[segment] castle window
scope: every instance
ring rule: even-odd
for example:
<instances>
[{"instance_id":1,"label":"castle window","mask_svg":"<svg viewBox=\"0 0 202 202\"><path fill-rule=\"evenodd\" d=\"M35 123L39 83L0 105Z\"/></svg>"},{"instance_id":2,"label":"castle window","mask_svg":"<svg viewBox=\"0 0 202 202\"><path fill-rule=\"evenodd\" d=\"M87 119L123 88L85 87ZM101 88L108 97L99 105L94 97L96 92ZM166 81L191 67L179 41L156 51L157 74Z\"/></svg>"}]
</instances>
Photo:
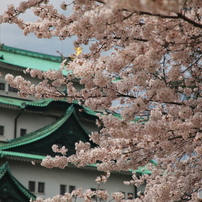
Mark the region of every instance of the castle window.
<instances>
[{"instance_id":1,"label":"castle window","mask_svg":"<svg viewBox=\"0 0 202 202\"><path fill-rule=\"evenodd\" d=\"M27 131L27 129L25 129L21 128L20 131L20 136L26 135Z\"/></svg>"},{"instance_id":2,"label":"castle window","mask_svg":"<svg viewBox=\"0 0 202 202\"><path fill-rule=\"evenodd\" d=\"M66 185L62 185L61 183L60 188L60 195L64 195L66 192Z\"/></svg>"},{"instance_id":3,"label":"castle window","mask_svg":"<svg viewBox=\"0 0 202 202\"><path fill-rule=\"evenodd\" d=\"M10 86L9 84L8 90L11 92L18 92L18 89Z\"/></svg>"},{"instance_id":4,"label":"castle window","mask_svg":"<svg viewBox=\"0 0 202 202\"><path fill-rule=\"evenodd\" d=\"M45 193L45 183L43 182L38 182L38 193Z\"/></svg>"},{"instance_id":5,"label":"castle window","mask_svg":"<svg viewBox=\"0 0 202 202\"><path fill-rule=\"evenodd\" d=\"M29 181L28 183L28 187L29 191L34 192L35 192L35 181Z\"/></svg>"},{"instance_id":6,"label":"castle window","mask_svg":"<svg viewBox=\"0 0 202 202\"><path fill-rule=\"evenodd\" d=\"M0 90L5 90L5 83L1 82L0 83Z\"/></svg>"},{"instance_id":7,"label":"castle window","mask_svg":"<svg viewBox=\"0 0 202 202\"><path fill-rule=\"evenodd\" d=\"M3 137L4 133L4 126L0 126L0 135L2 135Z\"/></svg>"},{"instance_id":8,"label":"castle window","mask_svg":"<svg viewBox=\"0 0 202 202\"><path fill-rule=\"evenodd\" d=\"M74 189L75 191L76 187L71 185L69 187L69 193L71 193Z\"/></svg>"}]
</instances>

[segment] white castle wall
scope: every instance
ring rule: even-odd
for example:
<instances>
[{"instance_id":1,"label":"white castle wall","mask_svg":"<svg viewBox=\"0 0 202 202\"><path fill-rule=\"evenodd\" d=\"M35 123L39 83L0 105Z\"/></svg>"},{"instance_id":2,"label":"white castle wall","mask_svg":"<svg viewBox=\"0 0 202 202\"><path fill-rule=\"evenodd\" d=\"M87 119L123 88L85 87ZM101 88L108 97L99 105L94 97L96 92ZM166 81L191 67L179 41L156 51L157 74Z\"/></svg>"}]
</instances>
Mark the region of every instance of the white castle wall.
<instances>
[{"instance_id":1,"label":"white castle wall","mask_svg":"<svg viewBox=\"0 0 202 202\"><path fill-rule=\"evenodd\" d=\"M12 173L24 186L28 188L28 181L36 181L36 190L35 195L40 196L44 198L52 197L56 195L60 192L60 184L66 185L68 190L69 185L74 186L77 188L81 188L84 190L92 188L97 189L98 185L95 181L96 177L97 176L104 173L93 170L95 169L88 170L83 168L83 169L68 167L64 169L55 168L51 169L48 169L41 166L39 164L33 165L29 162L15 161L10 160L9 163ZM126 197L130 193L135 194L135 187L131 185L129 186L123 184L123 181L131 180L131 175L125 175L121 174L113 173L110 177L107 183L101 184L100 188L107 190L109 194L119 191L124 192ZM45 182L45 193L40 195L37 191L37 186L38 182ZM143 190L141 186L137 191ZM82 200L77 200L80 201Z\"/></svg>"}]
</instances>

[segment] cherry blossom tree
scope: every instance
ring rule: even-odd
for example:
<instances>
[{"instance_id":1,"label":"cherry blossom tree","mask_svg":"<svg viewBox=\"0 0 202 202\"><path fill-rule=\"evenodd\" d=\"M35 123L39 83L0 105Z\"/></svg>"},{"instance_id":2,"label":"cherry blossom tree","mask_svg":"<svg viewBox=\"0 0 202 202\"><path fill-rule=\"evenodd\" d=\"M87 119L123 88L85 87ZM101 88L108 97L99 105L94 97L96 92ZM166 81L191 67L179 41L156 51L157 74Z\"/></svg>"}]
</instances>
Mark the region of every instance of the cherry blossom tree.
<instances>
[{"instance_id":1,"label":"cherry blossom tree","mask_svg":"<svg viewBox=\"0 0 202 202\"><path fill-rule=\"evenodd\" d=\"M38 98L44 98L65 99L69 102L79 100L81 104L102 112L98 114L99 120L97 124L102 127L99 132L93 132L89 138L99 146L92 149L88 143L79 142L75 146L76 154L69 157L62 156L55 159L48 157L41 163L47 167L65 167L70 162L78 166L84 166L88 164L97 164L97 169L106 172L106 176L99 177L95 180L100 183L109 177L110 172L124 170L136 170L138 166L147 166L152 171L152 175L144 175L138 178L134 172L132 181L123 183L139 186L146 181L145 197L133 201L159 202L172 201L197 201L197 192L202 186L202 35L202 1L198 0L85 0L64 1L60 7L65 10L72 6L72 13L68 16L60 13L46 0L30 0L21 2L18 8L11 5L0 18L0 23L15 23L22 29L25 35L33 33L39 38L50 38L54 36L58 37L62 40L68 37L77 36L77 40L73 43L77 47L87 45L89 52L71 56L71 61L64 57L61 70L42 72L35 70L25 70L33 77L37 77L43 80L39 84L35 85L20 76L15 77L9 74L5 78L13 87L18 87L20 96L34 95ZM82 193L80 189L72 193L56 197L51 201L70 201L73 194L87 201L91 200L90 196L94 194L103 199L107 199L107 193L100 190L93 194L89 189ZM36 22L27 22L19 18L30 7L38 18ZM75 88L73 82L76 77L84 87L79 91ZM113 198L117 201L121 201L123 197L119 192L113 194ZM66 85L67 93L61 92L58 87ZM156 159L157 165L153 166L149 163L151 159ZM62 69L72 72L66 75L62 74ZM53 150L59 150L53 146ZM64 147L61 152L65 153Z\"/></svg>"}]
</instances>

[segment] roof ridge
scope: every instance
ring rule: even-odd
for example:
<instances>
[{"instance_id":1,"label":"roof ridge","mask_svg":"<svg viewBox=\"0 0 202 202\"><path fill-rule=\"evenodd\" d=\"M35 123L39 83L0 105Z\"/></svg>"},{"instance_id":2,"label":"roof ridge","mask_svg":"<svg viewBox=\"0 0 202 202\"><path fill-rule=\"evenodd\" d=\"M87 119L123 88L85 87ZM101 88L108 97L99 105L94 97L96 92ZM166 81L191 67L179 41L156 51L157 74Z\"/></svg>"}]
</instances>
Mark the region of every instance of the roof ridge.
<instances>
[{"instance_id":1,"label":"roof ridge","mask_svg":"<svg viewBox=\"0 0 202 202\"><path fill-rule=\"evenodd\" d=\"M11 173L10 171L10 176L12 179L15 185L19 188L22 193L30 199L36 200L34 199L36 199L35 195L34 195L21 184Z\"/></svg>"},{"instance_id":2,"label":"roof ridge","mask_svg":"<svg viewBox=\"0 0 202 202\"><path fill-rule=\"evenodd\" d=\"M11 53L23 55L35 58L40 58L40 59L52 61L61 63L62 59L62 57L60 56L58 56L47 54L31 51L17 48L9 46L3 45L5 44L0 44L0 50L7 52L11 52Z\"/></svg>"},{"instance_id":3,"label":"roof ridge","mask_svg":"<svg viewBox=\"0 0 202 202\"><path fill-rule=\"evenodd\" d=\"M4 163L0 168L0 179L1 179L3 175L4 177L4 175L7 171L9 169L8 162Z\"/></svg>"},{"instance_id":4,"label":"roof ridge","mask_svg":"<svg viewBox=\"0 0 202 202\"><path fill-rule=\"evenodd\" d=\"M84 131L85 133L90 134L90 132L86 129L84 128L82 124L81 124L77 115L74 109L73 113L77 121L80 126Z\"/></svg>"}]
</instances>

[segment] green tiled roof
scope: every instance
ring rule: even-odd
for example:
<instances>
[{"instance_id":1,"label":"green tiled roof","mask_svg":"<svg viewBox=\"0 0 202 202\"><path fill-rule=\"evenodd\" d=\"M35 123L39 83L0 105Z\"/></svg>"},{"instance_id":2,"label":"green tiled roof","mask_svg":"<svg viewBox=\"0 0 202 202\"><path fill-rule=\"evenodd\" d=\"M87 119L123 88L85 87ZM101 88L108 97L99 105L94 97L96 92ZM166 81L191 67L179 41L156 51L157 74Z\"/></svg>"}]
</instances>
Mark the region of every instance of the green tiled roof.
<instances>
[{"instance_id":1,"label":"green tiled roof","mask_svg":"<svg viewBox=\"0 0 202 202\"><path fill-rule=\"evenodd\" d=\"M19 199L25 199L27 202L30 198L31 199L35 200L36 198L37 197L33 194L22 185L12 174L10 170L10 168L7 162L5 164L0 167L0 190L1 194L2 194L6 191L10 193L10 194L15 197L16 201L19 201ZM5 190L6 186L7 187L11 188L9 190ZM19 196L19 190L21 194ZM14 190L17 189L18 191ZM10 185L12 184L13 186ZM5 178L6 176L6 180ZM22 200L21 202L23 202Z\"/></svg>"},{"instance_id":2,"label":"green tiled roof","mask_svg":"<svg viewBox=\"0 0 202 202\"><path fill-rule=\"evenodd\" d=\"M29 159L42 160L46 157L42 155L38 155L32 154L24 153L9 151L4 151L0 150L0 155L1 157L8 156L18 157L25 158Z\"/></svg>"},{"instance_id":3,"label":"green tiled roof","mask_svg":"<svg viewBox=\"0 0 202 202\"><path fill-rule=\"evenodd\" d=\"M18 99L6 97L0 96L0 104L3 104L15 106L21 108L22 108L24 102L27 102L24 100Z\"/></svg>"},{"instance_id":4,"label":"green tiled roof","mask_svg":"<svg viewBox=\"0 0 202 202\"><path fill-rule=\"evenodd\" d=\"M87 107L83 107L85 113L86 113L93 116L97 116L97 115L99 112L94 111Z\"/></svg>"},{"instance_id":5,"label":"green tiled roof","mask_svg":"<svg viewBox=\"0 0 202 202\"><path fill-rule=\"evenodd\" d=\"M15 98L7 97L0 96L0 104L3 103L1 104L11 105L21 108L26 108L24 107L28 106L45 107L49 105L52 102L56 100L52 99L43 99L31 101L32 100L27 100L19 99ZM58 100L61 101L63 100ZM65 102L64 100L63 102Z\"/></svg>"},{"instance_id":6,"label":"green tiled roof","mask_svg":"<svg viewBox=\"0 0 202 202\"><path fill-rule=\"evenodd\" d=\"M60 63L62 58L60 56L56 56L40 53L26 50L17 48L11 47L5 45L1 45L0 49L5 52L8 52L21 55L27 56L35 58L39 58L45 60L47 60Z\"/></svg>"},{"instance_id":7,"label":"green tiled roof","mask_svg":"<svg viewBox=\"0 0 202 202\"><path fill-rule=\"evenodd\" d=\"M60 127L69 117L72 113L74 109L72 104L72 106L67 110L67 113L61 118L52 124L49 125L31 133L15 139L9 140L11 141L7 144L2 145L0 148L0 150L4 150L9 149L15 147L17 147L31 143L41 139L49 135Z\"/></svg>"},{"instance_id":8,"label":"green tiled roof","mask_svg":"<svg viewBox=\"0 0 202 202\"><path fill-rule=\"evenodd\" d=\"M3 62L9 64L26 68L37 69L42 71L46 71L50 69L54 70L58 70L60 67L60 63L62 62L62 58L58 56L55 56L29 51L24 50L11 47L3 45L1 45L0 52L0 56L3 56L3 59L0 59L0 62Z\"/></svg>"},{"instance_id":9,"label":"green tiled roof","mask_svg":"<svg viewBox=\"0 0 202 202\"><path fill-rule=\"evenodd\" d=\"M19 99L15 98L7 97L0 96L0 104L2 104L14 106L19 107L21 109L27 108L29 106L42 107L46 107L52 102L61 102L69 104L66 100L56 100L49 98L51 99L43 99L31 101ZM85 113L89 115L96 116L97 112L92 110L91 109L86 107L80 106L84 111ZM79 106L77 101L74 102L74 104Z\"/></svg>"},{"instance_id":10,"label":"green tiled roof","mask_svg":"<svg viewBox=\"0 0 202 202\"><path fill-rule=\"evenodd\" d=\"M75 109L75 105L71 104L64 115L53 123L40 129L28 134L18 138L10 140L9 142L0 145L0 154L5 155L16 156L28 158L37 158L41 159L43 155L44 156L49 155L54 156L56 155L51 148L53 144L61 144L68 149L67 155L75 154L75 143L81 140L81 141L85 142L89 142L89 132L84 129L77 116ZM95 144L91 142L91 146L95 147ZM35 156L28 156L32 154Z\"/></svg>"}]
</instances>

